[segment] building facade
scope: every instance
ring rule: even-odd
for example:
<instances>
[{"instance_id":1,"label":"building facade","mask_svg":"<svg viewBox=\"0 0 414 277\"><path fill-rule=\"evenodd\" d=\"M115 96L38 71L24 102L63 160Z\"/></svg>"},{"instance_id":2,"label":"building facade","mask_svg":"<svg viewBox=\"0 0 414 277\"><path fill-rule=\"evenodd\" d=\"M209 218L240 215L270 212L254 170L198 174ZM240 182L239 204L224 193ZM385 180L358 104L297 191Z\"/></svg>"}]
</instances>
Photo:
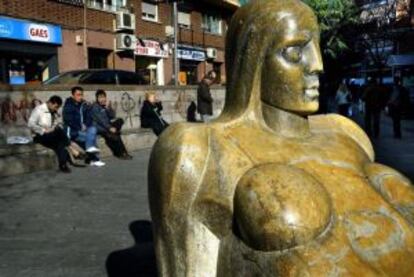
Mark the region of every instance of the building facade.
<instances>
[{"instance_id":1,"label":"building facade","mask_svg":"<svg viewBox=\"0 0 414 277\"><path fill-rule=\"evenodd\" d=\"M399 76L405 79L405 84L414 87L414 42L414 28L414 1L408 0L360 0L355 2L361 8L361 20L365 24L364 29L361 33L363 37L359 39L363 42L361 48L365 58L361 62L360 66L355 67L355 72L363 79L370 77L380 77L385 83L392 82L394 76Z\"/></svg>"},{"instance_id":2,"label":"building facade","mask_svg":"<svg viewBox=\"0 0 414 277\"><path fill-rule=\"evenodd\" d=\"M39 0L27 1L12 0L8 1L0 1L0 83L19 84L42 82L62 72L73 70L103 68L133 71L143 75L148 84L159 85L171 84L173 80L173 24L172 3L164 1L120 0ZM213 69L219 73L220 79L224 83L224 53L225 35L229 19L238 6L238 2L226 0L198 1L179 2L178 22L179 26L178 35L179 78L180 84L196 84L206 72Z\"/></svg>"}]
</instances>

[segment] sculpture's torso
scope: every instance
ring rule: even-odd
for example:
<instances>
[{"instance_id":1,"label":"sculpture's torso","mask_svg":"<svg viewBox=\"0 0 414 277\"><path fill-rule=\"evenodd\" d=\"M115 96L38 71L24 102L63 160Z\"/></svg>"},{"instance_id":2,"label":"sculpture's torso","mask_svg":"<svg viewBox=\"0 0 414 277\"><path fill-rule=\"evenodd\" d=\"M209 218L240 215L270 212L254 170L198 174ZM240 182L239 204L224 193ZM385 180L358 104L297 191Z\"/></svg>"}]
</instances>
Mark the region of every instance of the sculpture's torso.
<instances>
[{"instance_id":1,"label":"sculpture's torso","mask_svg":"<svg viewBox=\"0 0 414 277\"><path fill-rule=\"evenodd\" d=\"M414 263L407 263L414 255L414 231L405 218L374 189L367 177L365 169L371 162L359 144L344 133L332 132L314 132L308 139L286 139L261 128L244 125L225 128L221 125L211 124L207 129L209 150L206 160L204 177L199 185L197 196L194 200L191 213L195 214L214 234L222 239L222 252L226 258L220 262L224 268L218 269L219 275L248 276L267 276L269 265L274 272L286 276L296 275L327 276L355 275L362 276L414 276ZM328 200L322 198L330 208L329 214L320 212L317 207L311 205L311 199L320 197L319 193L308 193L309 201L303 198L303 192L301 188L290 187L289 199L282 199L283 205L295 205L295 215L304 225L287 226L285 231L317 232L317 236L305 243L287 244L284 248L282 240L280 250L265 252L255 251L248 247L233 235L234 195L239 181L247 171L265 164L277 170L279 164L301 170L303 177L315 179L326 193ZM315 226L307 218L311 215L325 224L321 230L312 230ZM249 209L248 202L245 209ZM210 213L205 210L215 211Z\"/></svg>"}]
</instances>

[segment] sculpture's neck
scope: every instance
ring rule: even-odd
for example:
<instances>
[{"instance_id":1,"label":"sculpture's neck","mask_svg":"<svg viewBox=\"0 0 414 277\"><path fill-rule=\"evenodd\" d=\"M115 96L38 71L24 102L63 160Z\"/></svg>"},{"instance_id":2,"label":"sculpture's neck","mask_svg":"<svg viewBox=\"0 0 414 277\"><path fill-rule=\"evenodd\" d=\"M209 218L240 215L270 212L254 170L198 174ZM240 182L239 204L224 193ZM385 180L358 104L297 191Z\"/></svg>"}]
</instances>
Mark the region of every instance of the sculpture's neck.
<instances>
[{"instance_id":1,"label":"sculpture's neck","mask_svg":"<svg viewBox=\"0 0 414 277\"><path fill-rule=\"evenodd\" d=\"M283 136L288 137L298 137L296 138L306 137L310 135L309 123L306 117L305 117L276 108L265 103L262 103L262 107L263 117L266 125L276 133Z\"/></svg>"}]
</instances>

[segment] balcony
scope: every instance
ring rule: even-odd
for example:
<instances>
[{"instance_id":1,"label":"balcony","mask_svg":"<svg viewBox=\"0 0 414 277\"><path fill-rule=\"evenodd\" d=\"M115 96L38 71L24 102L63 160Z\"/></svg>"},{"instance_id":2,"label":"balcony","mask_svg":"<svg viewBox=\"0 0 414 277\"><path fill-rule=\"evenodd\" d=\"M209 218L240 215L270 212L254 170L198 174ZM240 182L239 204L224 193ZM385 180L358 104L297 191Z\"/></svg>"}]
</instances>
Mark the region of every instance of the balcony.
<instances>
[{"instance_id":1,"label":"balcony","mask_svg":"<svg viewBox=\"0 0 414 277\"><path fill-rule=\"evenodd\" d=\"M106 0L85 0L87 7L91 8L92 9L100 10L114 13L120 11L124 11L125 9L124 1Z\"/></svg>"}]
</instances>

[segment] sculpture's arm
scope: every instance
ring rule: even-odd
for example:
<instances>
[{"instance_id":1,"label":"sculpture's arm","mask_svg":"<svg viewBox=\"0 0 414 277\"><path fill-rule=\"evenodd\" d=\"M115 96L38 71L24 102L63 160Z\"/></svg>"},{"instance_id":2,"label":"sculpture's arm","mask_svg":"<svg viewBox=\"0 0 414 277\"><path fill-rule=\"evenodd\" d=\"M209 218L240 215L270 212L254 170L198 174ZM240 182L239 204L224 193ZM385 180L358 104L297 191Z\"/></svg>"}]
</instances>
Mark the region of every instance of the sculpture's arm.
<instances>
[{"instance_id":1,"label":"sculpture's arm","mask_svg":"<svg viewBox=\"0 0 414 277\"><path fill-rule=\"evenodd\" d=\"M191 217L192 206L204 176L204 169L208 156L208 139L207 130L203 125L181 123L172 125L164 132L155 145L151 155L148 176L150 206L154 229L156 251L159 275L176 277L195 276L196 268L200 263L195 262L198 256L203 255L197 247L196 233L193 229L195 224Z\"/></svg>"},{"instance_id":2,"label":"sculpture's arm","mask_svg":"<svg viewBox=\"0 0 414 277\"><path fill-rule=\"evenodd\" d=\"M403 217L405 217L414 227L414 190L410 180L405 177L401 174L393 169L384 165L374 163L370 163L365 166L365 172L371 184L384 198L386 200L398 210Z\"/></svg>"}]
</instances>

